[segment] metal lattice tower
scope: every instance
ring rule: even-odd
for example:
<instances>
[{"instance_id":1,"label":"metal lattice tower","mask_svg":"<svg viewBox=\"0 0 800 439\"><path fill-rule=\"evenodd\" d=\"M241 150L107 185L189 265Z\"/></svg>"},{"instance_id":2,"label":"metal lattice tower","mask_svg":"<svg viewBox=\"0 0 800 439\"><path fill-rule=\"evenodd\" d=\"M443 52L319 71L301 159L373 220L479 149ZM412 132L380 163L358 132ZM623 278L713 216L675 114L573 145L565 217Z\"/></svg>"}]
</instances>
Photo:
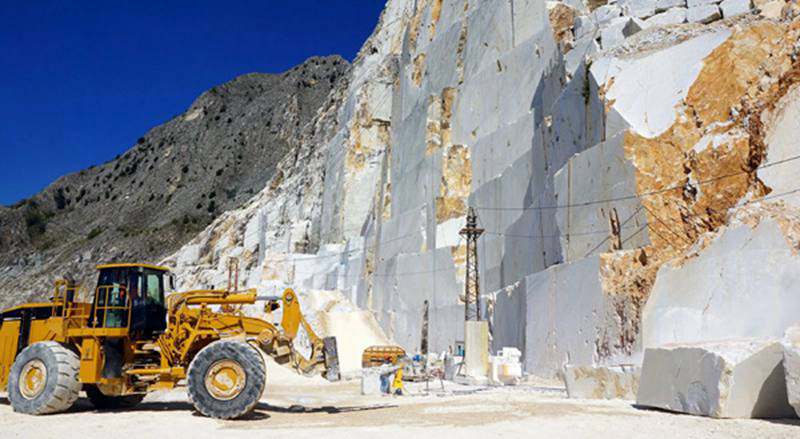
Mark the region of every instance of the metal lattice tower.
<instances>
[{"instance_id":1,"label":"metal lattice tower","mask_svg":"<svg viewBox=\"0 0 800 439\"><path fill-rule=\"evenodd\" d=\"M467 217L466 226L459 231L460 235L466 237L466 267L465 290L465 320L468 321L472 320L481 321L481 313L479 283L477 240L483 233L484 229L477 227L477 216L473 208L470 208Z\"/></svg>"}]
</instances>

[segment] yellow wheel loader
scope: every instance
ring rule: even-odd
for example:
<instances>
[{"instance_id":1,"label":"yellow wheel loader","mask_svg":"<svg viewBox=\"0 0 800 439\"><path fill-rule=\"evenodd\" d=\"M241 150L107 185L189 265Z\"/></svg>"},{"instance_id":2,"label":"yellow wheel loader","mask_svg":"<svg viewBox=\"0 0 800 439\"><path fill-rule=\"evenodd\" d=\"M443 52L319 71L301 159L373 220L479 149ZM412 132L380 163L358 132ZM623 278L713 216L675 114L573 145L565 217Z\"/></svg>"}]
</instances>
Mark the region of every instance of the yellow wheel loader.
<instances>
[{"instance_id":1,"label":"yellow wheel loader","mask_svg":"<svg viewBox=\"0 0 800 439\"><path fill-rule=\"evenodd\" d=\"M266 371L261 352L305 374L323 373L331 382L339 379L338 357L335 338L317 336L303 316L295 292L288 288L281 296L258 296L254 290L202 290L174 293L164 297L172 278L167 268L144 264L109 264L98 266L99 278L91 301L79 301L80 288L65 280L56 281L51 302L26 304L0 312L0 388L6 388L14 411L36 415L61 412L70 408L82 389L97 409L132 407L140 402L148 392L186 384L190 400L199 413L215 418L228 419L240 417L253 410L264 390ZM282 307L282 318L279 325L245 315L241 307L263 301L268 313ZM308 359L294 349L293 342L302 325L312 346Z\"/></svg>"}]
</instances>

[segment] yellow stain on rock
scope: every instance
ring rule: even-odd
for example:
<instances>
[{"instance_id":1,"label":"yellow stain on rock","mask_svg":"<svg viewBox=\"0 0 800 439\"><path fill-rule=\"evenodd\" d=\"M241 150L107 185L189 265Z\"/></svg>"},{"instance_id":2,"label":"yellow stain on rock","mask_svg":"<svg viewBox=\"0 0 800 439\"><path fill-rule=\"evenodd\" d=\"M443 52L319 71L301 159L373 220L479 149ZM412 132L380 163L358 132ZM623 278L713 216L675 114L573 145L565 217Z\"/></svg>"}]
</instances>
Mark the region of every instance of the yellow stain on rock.
<instances>
[{"instance_id":1,"label":"yellow stain on rock","mask_svg":"<svg viewBox=\"0 0 800 439\"><path fill-rule=\"evenodd\" d=\"M704 66L688 93L685 103L693 109L696 121L703 128L713 123L726 121L731 118L730 110L745 94L750 86L757 83L764 73L764 68L771 70L769 65L776 62L769 58L777 51L786 30L784 26L770 21L762 21L736 32L709 55L704 61Z\"/></svg>"},{"instance_id":2,"label":"yellow stain on rock","mask_svg":"<svg viewBox=\"0 0 800 439\"><path fill-rule=\"evenodd\" d=\"M800 20L788 25L770 21L758 21L735 27L732 35L706 58L702 69L684 101L676 107L677 116L674 125L657 137L649 139L628 130L624 138L625 157L635 166L637 191L647 217L647 229L651 245L638 249L617 251L601 255L601 283L622 325L622 335L610 337L599 334L595 347L600 358L615 352L628 351L634 346L639 329L641 310L649 295L660 267L667 262L680 263L696 254L737 215L744 215L735 209L743 200L761 197L770 191L757 177L756 171L765 161L766 151L763 115L769 112L792 85L800 84L800 64L794 45L800 36ZM793 221L780 217L785 236L800 240L800 225L787 227ZM755 222L750 218L739 222Z\"/></svg>"},{"instance_id":3,"label":"yellow stain on rock","mask_svg":"<svg viewBox=\"0 0 800 439\"><path fill-rule=\"evenodd\" d=\"M412 81L416 87L420 87L421 85L425 70L426 54L424 53L420 53L414 58L413 65L412 75L411 77Z\"/></svg>"},{"instance_id":4,"label":"yellow stain on rock","mask_svg":"<svg viewBox=\"0 0 800 439\"><path fill-rule=\"evenodd\" d=\"M453 106L457 91L457 89L448 87L442 91L441 96L435 95L430 95L428 106L426 128L426 155L429 156L438 151L443 147L449 147L451 144L452 132L451 123Z\"/></svg>"},{"instance_id":5,"label":"yellow stain on rock","mask_svg":"<svg viewBox=\"0 0 800 439\"><path fill-rule=\"evenodd\" d=\"M463 145L452 145L447 150L443 157L440 193L436 200L436 220L438 225L447 220L464 216L467 212L467 201L471 188L472 177L470 153L469 148Z\"/></svg>"},{"instance_id":6,"label":"yellow stain on rock","mask_svg":"<svg viewBox=\"0 0 800 439\"><path fill-rule=\"evenodd\" d=\"M714 230L724 224L729 209L748 193L759 196L766 192L755 179L752 171L762 163L764 145L745 126L744 119L752 115L745 110L734 119L731 111L750 95L762 100L765 94L755 87L764 75L778 73L786 63L786 55L783 51L785 27L774 22L757 22L736 31L705 59L703 68L688 92L686 100L677 110L679 115L675 124L660 136L650 140L630 131L625 136L625 153L637 169L637 189L640 194L650 194L641 200L647 211L651 240L657 249L671 249L674 256L688 248L703 233Z\"/></svg>"},{"instance_id":7,"label":"yellow stain on rock","mask_svg":"<svg viewBox=\"0 0 800 439\"><path fill-rule=\"evenodd\" d=\"M551 26L554 38L562 52L566 54L574 47L574 43L573 26L576 15L576 10L570 6L563 3L556 3L548 10L548 16Z\"/></svg>"},{"instance_id":8,"label":"yellow stain on rock","mask_svg":"<svg viewBox=\"0 0 800 439\"><path fill-rule=\"evenodd\" d=\"M435 37L437 25L440 19L442 10L443 0L433 0L433 2L431 5L431 18L429 26L429 40L432 41Z\"/></svg>"}]
</instances>

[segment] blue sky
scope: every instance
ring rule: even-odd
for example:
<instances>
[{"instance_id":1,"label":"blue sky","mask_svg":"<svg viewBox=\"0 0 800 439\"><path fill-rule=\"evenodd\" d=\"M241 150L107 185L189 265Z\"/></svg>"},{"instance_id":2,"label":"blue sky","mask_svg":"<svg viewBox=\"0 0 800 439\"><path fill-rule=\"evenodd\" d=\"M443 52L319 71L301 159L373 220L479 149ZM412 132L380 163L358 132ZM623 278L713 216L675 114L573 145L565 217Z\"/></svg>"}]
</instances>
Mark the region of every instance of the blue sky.
<instances>
[{"instance_id":1,"label":"blue sky","mask_svg":"<svg viewBox=\"0 0 800 439\"><path fill-rule=\"evenodd\" d=\"M59 176L110 160L132 146L147 130L183 112L199 94L213 86L248 72L280 72L314 55L340 54L350 61L372 31L385 2L381 0L337 1L309 0L301 1L262 0L192 1L54 1L38 0L22 1L0 0L0 204L7 205L35 194Z\"/></svg>"}]
</instances>

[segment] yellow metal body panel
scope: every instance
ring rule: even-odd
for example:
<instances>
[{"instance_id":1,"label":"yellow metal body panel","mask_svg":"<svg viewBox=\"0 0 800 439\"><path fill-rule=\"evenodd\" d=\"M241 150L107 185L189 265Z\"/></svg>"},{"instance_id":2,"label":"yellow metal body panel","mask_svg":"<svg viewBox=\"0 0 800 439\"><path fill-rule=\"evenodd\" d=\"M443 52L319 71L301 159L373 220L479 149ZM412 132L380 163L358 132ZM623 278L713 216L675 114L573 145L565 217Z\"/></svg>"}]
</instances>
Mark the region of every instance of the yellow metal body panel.
<instances>
[{"instance_id":1,"label":"yellow metal body panel","mask_svg":"<svg viewBox=\"0 0 800 439\"><path fill-rule=\"evenodd\" d=\"M114 263L110 264L102 264L95 267L99 270L110 268L134 268L139 267L151 269L159 271L168 272L170 269L166 267L148 264L138 263Z\"/></svg>"},{"instance_id":2,"label":"yellow metal body panel","mask_svg":"<svg viewBox=\"0 0 800 439\"><path fill-rule=\"evenodd\" d=\"M0 389L6 390L8 375L16 355L18 341L20 328L20 321L4 321L0 327Z\"/></svg>"},{"instance_id":3,"label":"yellow metal body panel","mask_svg":"<svg viewBox=\"0 0 800 439\"><path fill-rule=\"evenodd\" d=\"M35 320L31 322L29 341L29 345L41 341L55 341L62 342L66 340L64 333L64 319L60 317L50 317L52 318L41 320Z\"/></svg>"},{"instance_id":4,"label":"yellow metal body panel","mask_svg":"<svg viewBox=\"0 0 800 439\"><path fill-rule=\"evenodd\" d=\"M128 328L90 328L84 327L82 328L78 328L68 329L66 333L67 338L71 339L88 337L97 338L125 338L129 336L129 332Z\"/></svg>"},{"instance_id":5,"label":"yellow metal body panel","mask_svg":"<svg viewBox=\"0 0 800 439\"><path fill-rule=\"evenodd\" d=\"M100 340L96 338L87 337L82 339L80 345L80 370L79 375L81 383L96 383L100 381L104 359L101 347Z\"/></svg>"},{"instance_id":6,"label":"yellow metal body panel","mask_svg":"<svg viewBox=\"0 0 800 439\"><path fill-rule=\"evenodd\" d=\"M282 308L283 316L281 325L287 337L291 338L295 337L302 319L302 315L299 303L296 297L296 293L292 289L287 289L284 293L282 300Z\"/></svg>"}]
</instances>

